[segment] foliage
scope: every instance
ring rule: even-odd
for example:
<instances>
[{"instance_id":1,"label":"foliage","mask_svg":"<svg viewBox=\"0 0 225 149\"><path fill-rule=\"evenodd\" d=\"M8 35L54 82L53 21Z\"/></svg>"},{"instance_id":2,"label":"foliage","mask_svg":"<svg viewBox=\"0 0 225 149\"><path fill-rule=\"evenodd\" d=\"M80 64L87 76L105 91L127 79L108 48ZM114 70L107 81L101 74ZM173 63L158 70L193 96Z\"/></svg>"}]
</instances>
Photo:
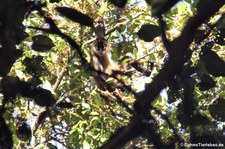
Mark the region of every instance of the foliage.
<instances>
[{"instance_id":1,"label":"foliage","mask_svg":"<svg viewBox=\"0 0 225 149\"><path fill-rule=\"evenodd\" d=\"M114 0L105 1L101 0L35 0L31 1L21 0L16 1L10 0L1 0L0 5L0 11L2 15L0 19L0 80L1 84L0 91L1 106L0 121L0 148L4 149L17 148L103 148L183 148L188 147L183 145L205 143L210 144L225 145L224 136L225 74L224 47L225 25L224 2L217 0L213 1L171 0L133 0L129 1L125 0L118 1ZM98 20L103 20L106 28L106 37L112 47L112 58L121 65L126 66L125 73L108 77L106 84L115 81L124 85L124 89L118 89L111 92L98 90L92 76L94 71L90 64L90 46L95 39L94 32L94 27Z\"/></svg>"}]
</instances>

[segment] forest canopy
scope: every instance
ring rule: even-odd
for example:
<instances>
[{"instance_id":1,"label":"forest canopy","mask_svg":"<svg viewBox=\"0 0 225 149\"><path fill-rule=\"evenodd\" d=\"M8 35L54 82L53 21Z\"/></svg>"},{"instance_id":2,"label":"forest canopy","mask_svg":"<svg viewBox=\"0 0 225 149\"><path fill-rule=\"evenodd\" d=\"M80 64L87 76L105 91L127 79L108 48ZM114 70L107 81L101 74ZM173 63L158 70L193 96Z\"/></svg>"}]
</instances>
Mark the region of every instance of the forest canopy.
<instances>
[{"instance_id":1,"label":"forest canopy","mask_svg":"<svg viewBox=\"0 0 225 149\"><path fill-rule=\"evenodd\" d=\"M198 147L223 148L225 144L225 82L225 39L225 1L219 0L101 0L0 0L0 7L0 145L0 149L24 148L45 149L103 148L108 149L122 148L126 149L145 148L155 148L159 149L172 148L176 149Z\"/></svg>"}]
</instances>

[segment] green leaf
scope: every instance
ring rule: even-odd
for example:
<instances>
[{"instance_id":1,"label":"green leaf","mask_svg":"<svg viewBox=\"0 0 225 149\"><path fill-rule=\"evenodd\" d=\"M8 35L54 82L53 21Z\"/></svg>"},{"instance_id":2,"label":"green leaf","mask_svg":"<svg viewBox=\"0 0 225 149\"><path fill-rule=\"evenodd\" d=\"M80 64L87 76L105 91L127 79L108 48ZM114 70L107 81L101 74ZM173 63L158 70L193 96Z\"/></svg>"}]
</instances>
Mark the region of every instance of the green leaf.
<instances>
[{"instance_id":1,"label":"green leaf","mask_svg":"<svg viewBox=\"0 0 225 149\"><path fill-rule=\"evenodd\" d=\"M71 112L72 115L82 120L84 120L82 116L77 113L73 112Z\"/></svg>"},{"instance_id":2,"label":"green leaf","mask_svg":"<svg viewBox=\"0 0 225 149\"><path fill-rule=\"evenodd\" d=\"M107 1L103 3L100 8L98 14L101 16L106 10L107 12L107 4L108 6Z\"/></svg>"},{"instance_id":3,"label":"green leaf","mask_svg":"<svg viewBox=\"0 0 225 149\"><path fill-rule=\"evenodd\" d=\"M48 112L50 111L45 110L40 113L39 114L35 123L34 131L36 131L38 127L42 124L47 117L48 117L49 113Z\"/></svg>"},{"instance_id":4,"label":"green leaf","mask_svg":"<svg viewBox=\"0 0 225 149\"><path fill-rule=\"evenodd\" d=\"M24 66L25 65L26 66L25 71L31 75L33 76L40 77L38 76L48 75L49 73L47 69L47 67L44 62L41 61L43 61L43 57L41 56L34 56L31 58L27 58L29 57L25 58L22 62Z\"/></svg>"},{"instance_id":5,"label":"green leaf","mask_svg":"<svg viewBox=\"0 0 225 149\"><path fill-rule=\"evenodd\" d=\"M204 46L202 50L202 54L200 56L200 61L204 62L205 66L206 69L208 73L214 76L214 77L225 76L225 62L220 58L216 52L212 51L210 47Z\"/></svg>"},{"instance_id":6,"label":"green leaf","mask_svg":"<svg viewBox=\"0 0 225 149\"><path fill-rule=\"evenodd\" d=\"M110 77L105 81L108 82L113 82L114 78Z\"/></svg>"},{"instance_id":7,"label":"green leaf","mask_svg":"<svg viewBox=\"0 0 225 149\"><path fill-rule=\"evenodd\" d=\"M199 87L199 90L204 91L212 88L216 86L216 83L213 79L213 78L206 74L207 75L203 75L201 78L201 82L196 85Z\"/></svg>"},{"instance_id":8,"label":"green leaf","mask_svg":"<svg viewBox=\"0 0 225 149\"><path fill-rule=\"evenodd\" d=\"M161 30L159 26L157 26L150 24L144 24L146 25L142 25L141 29L139 30L137 34L139 37L141 39L147 42L151 42L154 38L161 35Z\"/></svg>"},{"instance_id":9,"label":"green leaf","mask_svg":"<svg viewBox=\"0 0 225 149\"><path fill-rule=\"evenodd\" d=\"M31 133L31 128L29 124L25 121L22 121L17 127L16 134L19 139L23 141L28 141L30 139L31 135L32 131Z\"/></svg>"},{"instance_id":10,"label":"green leaf","mask_svg":"<svg viewBox=\"0 0 225 149\"><path fill-rule=\"evenodd\" d=\"M33 94L35 94L33 97L34 100L37 105L42 106L48 106L46 107L51 106L53 106L55 103L55 99L52 93L48 90L41 88L37 88L32 90Z\"/></svg>"},{"instance_id":11,"label":"green leaf","mask_svg":"<svg viewBox=\"0 0 225 149\"><path fill-rule=\"evenodd\" d=\"M90 149L90 144L85 140L84 139L83 145L83 149Z\"/></svg>"},{"instance_id":12,"label":"green leaf","mask_svg":"<svg viewBox=\"0 0 225 149\"><path fill-rule=\"evenodd\" d=\"M81 24L86 26L93 27L93 22L92 18L89 17L89 16L82 13L74 9L67 7L56 7L56 10L61 14L73 21Z\"/></svg>"},{"instance_id":13,"label":"green leaf","mask_svg":"<svg viewBox=\"0 0 225 149\"><path fill-rule=\"evenodd\" d=\"M48 36L38 35L37 36L33 36L32 39L33 43L32 44L32 49L38 52L45 52L50 50L54 45L52 41Z\"/></svg>"},{"instance_id":14,"label":"green leaf","mask_svg":"<svg viewBox=\"0 0 225 149\"><path fill-rule=\"evenodd\" d=\"M214 101L213 105L210 106L209 109L211 116L215 119L219 121L225 121L225 99L220 98L218 99L215 101Z\"/></svg>"},{"instance_id":15,"label":"green leaf","mask_svg":"<svg viewBox=\"0 0 225 149\"><path fill-rule=\"evenodd\" d=\"M219 97L224 99L225 97L225 91L221 91L223 92L220 92Z\"/></svg>"},{"instance_id":16,"label":"green leaf","mask_svg":"<svg viewBox=\"0 0 225 149\"><path fill-rule=\"evenodd\" d=\"M97 104L98 108L99 107L103 104L103 102L99 95L97 94L96 94L93 96L95 104Z\"/></svg>"},{"instance_id":17,"label":"green leaf","mask_svg":"<svg viewBox=\"0 0 225 149\"><path fill-rule=\"evenodd\" d=\"M184 3L179 3L177 6L177 11L180 16L181 14L182 16L183 12L185 12L186 8L186 4Z\"/></svg>"}]
</instances>

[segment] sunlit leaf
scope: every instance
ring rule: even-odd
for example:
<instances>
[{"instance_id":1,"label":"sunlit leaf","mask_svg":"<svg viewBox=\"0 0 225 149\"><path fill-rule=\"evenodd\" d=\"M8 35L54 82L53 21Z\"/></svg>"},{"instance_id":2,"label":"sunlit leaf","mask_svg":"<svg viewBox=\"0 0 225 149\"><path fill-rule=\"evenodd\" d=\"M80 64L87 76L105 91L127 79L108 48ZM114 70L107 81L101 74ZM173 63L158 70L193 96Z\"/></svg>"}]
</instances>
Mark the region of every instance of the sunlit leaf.
<instances>
[{"instance_id":1,"label":"sunlit leaf","mask_svg":"<svg viewBox=\"0 0 225 149\"><path fill-rule=\"evenodd\" d=\"M179 3L177 6L177 13L180 14L184 14L182 13L188 9L185 7L187 7L186 3Z\"/></svg>"},{"instance_id":2,"label":"sunlit leaf","mask_svg":"<svg viewBox=\"0 0 225 149\"><path fill-rule=\"evenodd\" d=\"M84 141L83 144L83 148L86 149L90 149L90 144L86 141Z\"/></svg>"},{"instance_id":3,"label":"sunlit leaf","mask_svg":"<svg viewBox=\"0 0 225 149\"><path fill-rule=\"evenodd\" d=\"M73 112L71 112L72 115L82 120L84 120L82 116L80 114Z\"/></svg>"},{"instance_id":4,"label":"sunlit leaf","mask_svg":"<svg viewBox=\"0 0 225 149\"><path fill-rule=\"evenodd\" d=\"M106 82L113 82L114 78L111 77L107 79Z\"/></svg>"},{"instance_id":5,"label":"sunlit leaf","mask_svg":"<svg viewBox=\"0 0 225 149\"><path fill-rule=\"evenodd\" d=\"M157 26L150 24L146 24L142 26L140 30L139 30L137 34L139 37L141 39L147 42L151 42L154 38L161 35L161 30L159 26Z\"/></svg>"},{"instance_id":6,"label":"sunlit leaf","mask_svg":"<svg viewBox=\"0 0 225 149\"><path fill-rule=\"evenodd\" d=\"M108 6L107 2L107 1L103 3L100 8L98 14L101 16L107 9L107 4Z\"/></svg>"},{"instance_id":7,"label":"sunlit leaf","mask_svg":"<svg viewBox=\"0 0 225 149\"><path fill-rule=\"evenodd\" d=\"M56 7L56 10L61 14L75 22L79 23L86 26L93 27L93 20L88 16L74 9L67 7Z\"/></svg>"}]
</instances>

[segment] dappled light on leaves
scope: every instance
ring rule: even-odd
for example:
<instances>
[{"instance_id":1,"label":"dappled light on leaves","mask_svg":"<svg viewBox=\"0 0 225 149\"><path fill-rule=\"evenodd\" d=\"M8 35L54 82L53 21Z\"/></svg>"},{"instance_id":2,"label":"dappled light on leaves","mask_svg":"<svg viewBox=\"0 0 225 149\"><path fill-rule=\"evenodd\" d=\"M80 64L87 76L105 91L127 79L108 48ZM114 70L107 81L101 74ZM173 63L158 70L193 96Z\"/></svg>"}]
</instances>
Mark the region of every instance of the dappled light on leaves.
<instances>
[{"instance_id":1,"label":"dappled light on leaves","mask_svg":"<svg viewBox=\"0 0 225 149\"><path fill-rule=\"evenodd\" d=\"M43 57L39 56L35 56L31 58L28 58L28 57L23 60L22 63L26 66L25 71L29 74L33 76L39 77L40 76L48 75L49 71L48 73L47 67L43 61Z\"/></svg>"},{"instance_id":2,"label":"dappled light on leaves","mask_svg":"<svg viewBox=\"0 0 225 149\"><path fill-rule=\"evenodd\" d=\"M225 145L223 127L225 120L224 114L225 82L224 22L225 2L220 0L209 0L201 1L185 0L181 1L177 0L110 0L106 1L94 0L81 1L67 0L42 0L34 1L22 0L18 1L8 0L2 0L0 7L0 143L0 149L25 148L69 148L101 148L105 149L124 148L186 148L180 144L189 143L219 143Z\"/></svg>"}]
</instances>

